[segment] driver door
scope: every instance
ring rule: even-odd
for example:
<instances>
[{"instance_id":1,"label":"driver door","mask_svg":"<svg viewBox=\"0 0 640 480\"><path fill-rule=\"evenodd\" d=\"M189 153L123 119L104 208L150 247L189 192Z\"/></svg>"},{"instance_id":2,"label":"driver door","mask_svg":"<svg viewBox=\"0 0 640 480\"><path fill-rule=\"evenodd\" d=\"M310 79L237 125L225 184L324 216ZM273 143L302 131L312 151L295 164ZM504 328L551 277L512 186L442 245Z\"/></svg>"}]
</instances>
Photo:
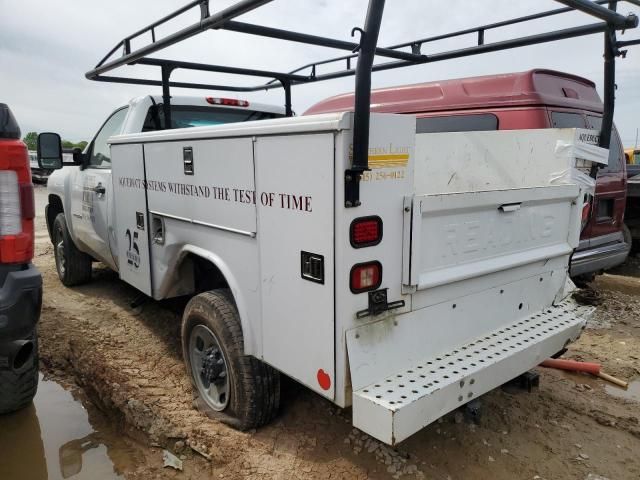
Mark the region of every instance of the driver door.
<instances>
[{"instance_id":1,"label":"driver door","mask_svg":"<svg viewBox=\"0 0 640 480\"><path fill-rule=\"evenodd\" d=\"M81 206L80 212L74 214L74 229L78 239L89 251L92 255L112 268L117 270L117 266L111 251L109 238L110 234L109 223L112 207L112 192L110 148L107 141L111 136L120 134L129 108L125 107L114 112L104 123L92 142L88 152L88 160L85 168L79 171L76 176L73 187L73 203Z\"/></svg>"}]
</instances>

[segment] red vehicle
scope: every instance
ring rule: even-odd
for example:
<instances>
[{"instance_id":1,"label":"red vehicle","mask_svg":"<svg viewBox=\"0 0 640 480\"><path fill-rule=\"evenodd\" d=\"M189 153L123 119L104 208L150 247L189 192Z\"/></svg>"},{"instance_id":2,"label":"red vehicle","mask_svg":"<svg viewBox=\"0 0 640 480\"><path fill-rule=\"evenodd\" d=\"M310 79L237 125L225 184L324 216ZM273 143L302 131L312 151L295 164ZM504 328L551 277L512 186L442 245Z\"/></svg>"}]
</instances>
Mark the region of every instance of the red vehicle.
<instances>
[{"instance_id":1,"label":"red vehicle","mask_svg":"<svg viewBox=\"0 0 640 480\"><path fill-rule=\"evenodd\" d=\"M42 277L32 262L34 247L34 196L27 147L20 139L20 129L7 105L0 103L0 414L8 413L28 405L36 393L38 378L37 323L40 315L42 295Z\"/></svg>"},{"instance_id":2,"label":"red vehicle","mask_svg":"<svg viewBox=\"0 0 640 480\"><path fill-rule=\"evenodd\" d=\"M581 128L600 129L602 119L603 105L593 82L577 76L549 70L536 69L525 72L449 80L372 90L370 111L417 115L417 133L550 128ZM598 172L595 197L588 221L583 228L580 245L572 257L571 277L589 276L623 263L630 249L631 239L623 222L626 197L626 175L623 149L618 134L613 131L608 166ZM346 93L321 101L306 111L304 115L353 110L354 94Z\"/></svg>"}]
</instances>

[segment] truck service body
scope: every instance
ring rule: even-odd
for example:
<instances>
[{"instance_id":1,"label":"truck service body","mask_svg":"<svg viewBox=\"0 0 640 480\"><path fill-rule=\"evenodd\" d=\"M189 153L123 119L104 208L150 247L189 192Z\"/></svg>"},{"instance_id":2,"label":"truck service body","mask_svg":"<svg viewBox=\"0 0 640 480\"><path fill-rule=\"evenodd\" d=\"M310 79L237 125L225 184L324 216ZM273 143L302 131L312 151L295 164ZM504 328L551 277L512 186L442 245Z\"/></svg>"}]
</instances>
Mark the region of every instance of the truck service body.
<instances>
[{"instance_id":1,"label":"truck service body","mask_svg":"<svg viewBox=\"0 0 640 480\"><path fill-rule=\"evenodd\" d=\"M213 13L207 0L197 0L122 40L85 76L93 80L161 86L163 95L146 132L139 114L134 128L122 127L122 120L93 140L74 175L88 175L80 182L57 177L61 198L51 190L48 219L53 219L52 230L59 276L68 286L89 280L91 257L102 260L120 273L120 278L154 299L190 295L182 320L182 344L186 365L203 410L242 429L264 425L277 414L280 371L342 407L352 406L354 426L389 444L396 444L448 412L514 378L560 351L579 336L592 309L573 302L568 262L578 243L586 202L595 192L595 169L607 164L612 122L617 31L637 27L638 17L602 7L603 1L561 0L565 8L381 49L377 44L385 0L371 0L358 43L232 21L270 0L245 0ZM603 32L605 36L605 106L601 130L565 129L416 133L416 115L371 113L371 72ZM243 33L357 52L283 72L194 63L148 56L200 32L225 28ZM179 128L170 89L175 87L247 92L283 88L285 118L243 118L234 123ZM355 111L292 117L291 86L355 74ZM485 45L484 31L575 10L597 17L601 22ZM179 69L271 78L268 82L251 87L173 81L170 74ZM478 45L461 50L425 55L419 51L425 42L478 32ZM200 10L200 21L160 39L154 29L196 7ZM128 64L160 68L161 80L104 75ZM347 61L346 69L319 74L315 67ZM131 40L150 33L151 43L132 51ZM109 177L86 174L94 159ZM39 141L55 148L60 136L45 134ZM38 163L60 168L62 159L54 155ZM394 59L375 64L375 56ZM235 110L248 105L236 99Z\"/></svg>"},{"instance_id":2,"label":"truck service body","mask_svg":"<svg viewBox=\"0 0 640 480\"><path fill-rule=\"evenodd\" d=\"M576 182L571 174L579 157L560 157L558 145L581 146L579 130L543 130L415 135L415 116L372 115L370 158L372 169L361 185L362 208L345 209L339 174L350 161L352 114L343 113L114 136L110 138L111 182L106 192L83 196L84 213L96 217L102 195L110 194L110 220L102 241L121 278L155 299L198 293L196 263L205 260L230 289L241 322L245 355L255 356L343 407L354 405L354 424L389 444L400 441L428 422L516 376L564 348L583 329L585 313L567 297L566 278L569 257L577 245L584 195L593 184ZM85 231L75 231L78 247L98 259L106 255L90 248ZM446 169L431 168L447 158ZM606 152L595 159L606 164ZM365 236L364 246L358 245L358 235Z\"/></svg>"}]
</instances>

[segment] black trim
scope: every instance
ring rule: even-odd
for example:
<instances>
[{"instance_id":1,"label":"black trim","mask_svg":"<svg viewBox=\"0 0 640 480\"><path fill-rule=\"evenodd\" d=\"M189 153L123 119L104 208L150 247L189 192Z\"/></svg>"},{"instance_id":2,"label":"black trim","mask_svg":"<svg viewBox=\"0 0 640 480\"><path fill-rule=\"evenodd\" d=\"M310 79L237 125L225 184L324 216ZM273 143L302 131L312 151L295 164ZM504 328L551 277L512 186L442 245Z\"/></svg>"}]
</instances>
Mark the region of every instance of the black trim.
<instances>
[{"instance_id":1,"label":"black trim","mask_svg":"<svg viewBox=\"0 0 640 480\"><path fill-rule=\"evenodd\" d=\"M350 270L349 277L349 284L350 290L353 294L357 294L379 289L382 282L383 274L383 269L382 265L379 261L375 260L376 261L370 261L358 263L352 266ZM364 266L372 265L377 264L379 267L380 275L377 284L371 286L366 288L360 289L354 289L352 283L352 278L353 272L356 268Z\"/></svg>"},{"instance_id":2,"label":"black trim","mask_svg":"<svg viewBox=\"0 0 640 480\"><path fill-rule=\"evenodd\" d=\"M6 103L0 103L0 139L15 139L19 140L21 137L21 132L18 124L11 110Z\"/></svg>"},{"instance_id":3,"label":"black trim","mask_svg":"<svg viewBox=\"0 0 640 480\"><path fill-rule=\"evenodd\" d=\"M376 215L360 217L354 219L350 224L349 233L349 240L352 247L358 249L377 245L381 243L383 236L383 223L382 218ZM363 243L358 244L354 242L354 228L356 224L361 222L373 220L378 222L379 235L378 239L375 241Z\"/></svg>"},{"instance_id":4,"label":"black trim","mask_svg":"<svg viewBox=\"0 0 640 480\"><path fill-rule=\"evenodd\" d=\"M324 284L325 279L324 255L317 254L305 251L301 251L301 278L315 283ZM313 258L319 260L319 270L316 277L313 273L306 273L305 270L306 262Z\"/></svg>"},{"instance_id":5,"label":"black trim","mask_svg":"<svg viewBox=\"0 0 640 480\"><path fill-rule=\"evenodd\" d=\"M29 263L18 267L5 265L0 265L0 275L4 280L0 289L0 319L4 320L0 322L0 356L6 352L7 343L16 340L26 338L33 330L40 316L42 297L42 278L40 273L34 265Z\"/></svg>"}]
</instances>

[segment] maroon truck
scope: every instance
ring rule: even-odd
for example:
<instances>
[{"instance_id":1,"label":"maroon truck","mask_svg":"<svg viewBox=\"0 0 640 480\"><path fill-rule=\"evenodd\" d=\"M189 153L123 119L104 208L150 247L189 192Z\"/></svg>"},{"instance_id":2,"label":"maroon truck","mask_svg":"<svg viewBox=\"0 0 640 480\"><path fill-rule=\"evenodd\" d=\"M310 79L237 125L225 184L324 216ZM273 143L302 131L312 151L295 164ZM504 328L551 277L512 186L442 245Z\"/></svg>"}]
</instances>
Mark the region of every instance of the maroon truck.
<instances>
[{"instance_id":1,"label":"maroon truck","mask_svg":"<svg viewBox=\"0 0 640 480\"><path fill-rule=\"evenodd\" d=\"M371 111L379 112L412 114L418 116L416 128L418 133L549 128L589 128L599 130L602 122L603 104L595 89L595 84L589 80L569 74L548 70L537 69L524 72L448 80L373 90L371 97ZM608 166L598 172L595 200L582 230L580 245L572 257L571 277L586 277L621 264L630 251L631 239L623 222L626 197L626 179L624 154L618 134L614 126ZM304 115L353 110L354 97L351 92L321 101L306 111Z\"/></svg>"}]
</instances>

